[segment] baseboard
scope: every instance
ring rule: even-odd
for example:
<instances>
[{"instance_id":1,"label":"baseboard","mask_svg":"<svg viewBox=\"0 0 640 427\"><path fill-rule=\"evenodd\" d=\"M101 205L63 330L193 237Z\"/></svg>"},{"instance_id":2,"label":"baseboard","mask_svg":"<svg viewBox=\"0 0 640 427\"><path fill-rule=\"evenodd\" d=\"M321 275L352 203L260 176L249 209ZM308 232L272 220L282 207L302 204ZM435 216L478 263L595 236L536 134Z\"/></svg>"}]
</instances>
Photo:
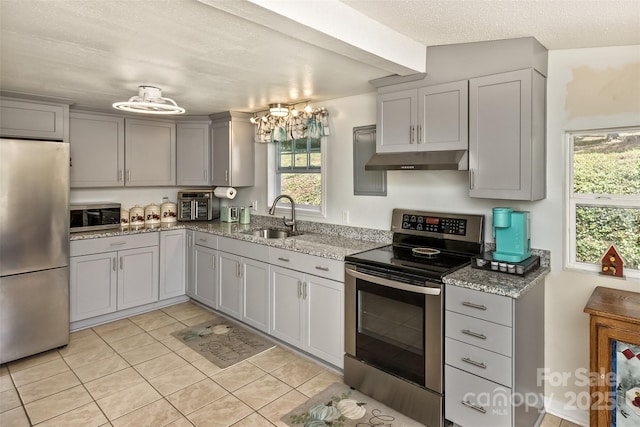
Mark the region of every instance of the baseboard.
<instances>
[{"instance_id":1,"label":"baseboard","mask_svg":"<svg viewBox=\"0 0 640 427\"><path fill-rule=\"evenodd\" d=\"M570 406L563 402L550 398L545 398L545 408L547 413L554 415L578 425L585 427L589 427L589 411Z\"/></svg>"}]
</instances>

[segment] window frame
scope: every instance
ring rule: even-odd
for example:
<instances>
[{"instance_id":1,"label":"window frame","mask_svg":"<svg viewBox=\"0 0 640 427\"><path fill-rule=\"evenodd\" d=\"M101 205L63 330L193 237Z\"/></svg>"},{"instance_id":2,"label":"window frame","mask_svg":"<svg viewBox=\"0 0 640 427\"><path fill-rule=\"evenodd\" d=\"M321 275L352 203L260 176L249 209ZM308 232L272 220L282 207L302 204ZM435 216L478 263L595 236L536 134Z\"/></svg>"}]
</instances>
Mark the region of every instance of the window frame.
<instances>
[{"instance_id":1,"label":"window frame","mask_svg":"<svg viewBox=\"0 0 640 427\"><path fill-rule=\"evenodd\" d=\"M295 210L296 216L319 218L326 218L327 204L327 165L326 161L327 157L327 136L320 136L320 158L321 164L320 168L321 184L321 203L318 208L314 208L307 205L300 205L296 203L296 208ZM275 142L274 144L269 144L268 155L268 205L267 210L272 205L275 198L281 194L281 191L277 175L280 173L317 173L316 171L308 172L296 171L295 169L285 172L279 172L277 165L279 160L278 146ZM275 212L279 215L288 215L291 209L289 203L278 202Z\"/></svg>"},{"instance_id":2,"label":"window frame","mask_svg":"<svg viewBox=\"0 0 640 427\"><path fill-rule=\"evenodd\" d=\"M576 209L578 205L631 209L640 209L640 194L632 195L622 195L574 193L574 137L600 133L640 132L640 127L634 126L622 126L624 127L567 131L565 135L567 148L566 153L567 165L566 169L565 204L567 223L565 241L565 268L578 271L596 273L601 272L601 265L597 263L589 263L576 260L577 253L576 230ZM625 267L624 274L627 278L640 278L640 270Z\"/></svg>"}]
</instances>

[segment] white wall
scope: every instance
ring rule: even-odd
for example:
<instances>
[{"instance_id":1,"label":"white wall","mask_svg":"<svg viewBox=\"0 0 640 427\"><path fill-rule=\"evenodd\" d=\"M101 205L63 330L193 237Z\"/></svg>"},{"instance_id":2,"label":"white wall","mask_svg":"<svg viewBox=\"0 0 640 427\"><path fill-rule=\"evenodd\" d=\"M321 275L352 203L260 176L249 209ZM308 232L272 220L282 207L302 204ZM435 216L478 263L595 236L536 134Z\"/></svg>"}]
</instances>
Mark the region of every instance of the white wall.
<instances>
[{"instance_id":1,"label":"white wall","mask_svg":"<svg viewBox=\"0 0 640 427\"><path fill-rule=\"evenodd\" d=\"M640 46L550 51L547 86L547 198L537 202L515 202L469 198L467 194L468 173L456 171L389 171L387 197L353 196L352 157L352 127L375 124L375 92L319 103L329 110L331 129L327 167L328 192L328 206L326 222L340 224L342 220L342 210L350 210L350 225L382 229L389 229L391 210L395 207L440 211L483 213L490 224L491 208L495 206L508 206L531 211L532 231L532 247L550 250L552 255L552 271L546 280L545 364L551 373L570 375L566 383L545 381L545 391L548 411L583 425L588 425L587 399L588 389L576 375L576 369L588 367L589 342L588 317L582 310L594 288L600 286L640 291L639 281L614 279L591 274L563 270L563 252L566 233L564 200L566 147L565 132L569 130L602 128L619 126L640 125ZM235 204L250 204L249 200L258 199L261 213L265 213L267 187L266 146L258 146L256 162L257 173L256 188L240 190ZM490 226L486 225L486 240L492 241Z\"/></svg>"}]
</instances>

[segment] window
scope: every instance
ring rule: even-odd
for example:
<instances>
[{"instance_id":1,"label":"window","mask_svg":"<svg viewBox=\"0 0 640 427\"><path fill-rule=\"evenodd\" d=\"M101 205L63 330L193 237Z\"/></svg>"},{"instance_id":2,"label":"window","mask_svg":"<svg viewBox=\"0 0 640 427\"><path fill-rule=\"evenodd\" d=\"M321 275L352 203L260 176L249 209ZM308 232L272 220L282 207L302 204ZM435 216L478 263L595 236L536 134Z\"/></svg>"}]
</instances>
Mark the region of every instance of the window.
<instances>
[{"instance_id":1,"label":"window","mask_svg":"<svg viewBox=\"0 0 640 427\"><path fill-rule=\"evenodd\" d=\"M569 141L568 214L569 218L568 261L569 267L599 272L601 258L610 245L614 244L624 260L625 276L640 277L640 128L627 128L569 133Z\"/></svg>"},{"instance_id":2,"label":"window","mask_svg":"<svg viewBox=\"0 0 640 427\"><path fill-rule=\"evenodd\" d=\"M288 194L295 200L297 210L320 214L324 213L323 192L323 178L322 174L323 152L322 147L324 138L304 138L276 142L275 195ZM283 199L278 203L281 207L289 202Z\"/></svg>"}]
</instances>

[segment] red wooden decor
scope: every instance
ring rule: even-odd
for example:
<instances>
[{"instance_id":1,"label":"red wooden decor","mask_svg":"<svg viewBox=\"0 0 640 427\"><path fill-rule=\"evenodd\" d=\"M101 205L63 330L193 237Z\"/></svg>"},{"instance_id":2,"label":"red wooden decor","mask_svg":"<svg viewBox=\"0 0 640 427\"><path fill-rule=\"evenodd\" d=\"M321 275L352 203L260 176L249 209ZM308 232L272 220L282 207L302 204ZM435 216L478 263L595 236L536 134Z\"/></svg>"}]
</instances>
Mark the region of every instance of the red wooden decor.
<instances>
[{"instance_id":1,"label":"red wooden decor","mask_svg":"<svg viewBox=\"0 0 640 427\"><path fill-rule=\"evenodd\" d=\"M601 274L604 275L619 277L623 277L623 270L624 262L617 251L614 245L611 245L607 250L604 255L601 259Z\"/></svg>"}]
</instances>

